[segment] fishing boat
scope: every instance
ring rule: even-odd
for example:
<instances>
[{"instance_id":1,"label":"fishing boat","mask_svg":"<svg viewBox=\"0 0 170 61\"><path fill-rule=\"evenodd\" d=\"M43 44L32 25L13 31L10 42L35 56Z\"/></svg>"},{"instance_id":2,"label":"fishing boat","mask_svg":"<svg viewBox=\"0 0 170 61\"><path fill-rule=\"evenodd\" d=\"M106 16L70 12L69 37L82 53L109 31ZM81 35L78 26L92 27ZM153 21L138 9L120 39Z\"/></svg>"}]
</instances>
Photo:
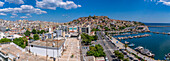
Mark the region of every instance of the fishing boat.
<instances>
[{"instance_id":1,"label":"fishing boat","mask_svg":"<svg viewBox=\"0 0 170 61\"><path fill-rule=\"evenodd\" d=\"M165 55L164 59L168 61L170 61L170 53L166 54L168 55Z\"/></svg>"},{"instance_id":2,"label":"fishing boat","mask_svg":"<svg viewBox=\"0 0 170 61\"><path fill-rule=\"evenodd\" d=\"M132 43L127 46L133 47L135 44Z\"/></svg>"}]
</instances>

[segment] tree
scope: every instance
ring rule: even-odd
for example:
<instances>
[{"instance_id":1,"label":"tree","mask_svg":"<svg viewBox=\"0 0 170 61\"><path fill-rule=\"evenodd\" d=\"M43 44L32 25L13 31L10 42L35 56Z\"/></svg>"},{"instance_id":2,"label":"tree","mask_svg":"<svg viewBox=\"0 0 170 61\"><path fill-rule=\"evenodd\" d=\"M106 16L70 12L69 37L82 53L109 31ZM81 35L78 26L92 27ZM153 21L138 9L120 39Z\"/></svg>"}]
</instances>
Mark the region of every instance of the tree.
<instances>
[{"instance_id":1,"label":"tree","mask_svg":"<svg viewBox=\"0 0 170 61\"><path fill-rule=\"evenodd\" d=\"M124 25L123 27L119 27L120 30L122 30L126 28Z\"/></svg>"},{"instance_id":2,"label":"tree","mask_svg":"<svg viewBox=\"0 0 170 61\"><path fill-rule=\"evenodd\" d=\"M28 29L24 34L26 35L24 36L30 36L30 32L31 33Z\"/></svg>"},{"instance_id":3,"label":"tree","mask_svg":"<svg viewBox=\"0 0 170 61\"><path fill-rule=\"evenodd\" d=\"M124 55L121 53L119 53L118 58L120 59L124 59Z\"/></svg>"},{"instance_id":4,"label":"tree","mask_svg":"<svg viewBox=\"0 0 170 61\"><path fill-rule=\"evenodd\" d=\"M126 50L128 46L128 44L126 44L124 45L125 49Z\"/></svg>"},{"instance_id":5,"label":"tree","mask_svg":"<svg viewBox=\"0 0 170 61\"><path fill-rule=\"evenodd\" d=\"M125 59L122 60L124 61L129 61L129 59L127 58Z\"/></svg>"},{"instance_id":6,"label":"tree","mask_svg":"<svg viewBox=\"0 0 170 61\"><path fill-rule=\"evenodd\" d=\"M37 30L37 34L40 34L41 33L40 30Z\"/></svg>"},{"instance_id":7,"label":"tree","mask_svg":"<svg viewBox=\"0 0 170 61\"><path fill-rule=\"evenodd\" d=\"M95 28L94 28L90 31L101 31L99 29Z\"/></svg>"},{"instance_id":8,"label":"tree","mask_svg":"<svg viewBox=\"0 0 170 61\"><path fill-rule=\"evenodd\" d=\"M29 36L29 40L34 39L30 36Z\"/></svg>"},{"instance_id":9,"label":"tree","mask_svg":"<svg viewBox=\"0 0 170 61\"><path fill-rule=\"evenodd\" d=\"M22 48L24 48L28 45L28 41L27 41L26 37L19 37L21 38L16 38L13 40L13 44L14 43Z\"/></svg>"},{"instance_id":10,"label":"tree","mask_svg":"<svg viewBox=\"0 0 170 61\"><path fill-rule=\"evenodd\" d=\"M11 41L11 40L6 38L2 38L0 41L0 43L12 42Z\"/></svg>"},{"instance_id":11,"label":"tree","mask_svg":"<svg viewBox=\"0 0 170 61\"><path fill-rule=\"evenodd\" d=\"M39 35L38 34L34 34L33 36L34 40L39 40Z\"/></svg>"},{"instance_id":12,"label":"tree","mask_svg":"<svg viewBox=\"0 0 170 61\"><path fill-rule=\"evenodd\" d=\"M109 31L110 29L107 27L105 27L105 31Z\"/></svg>"},{"instance_id":13,"label":"tree","mask_svg":"<svg viewBox=\"0 0 170 61\"><path fill-rule=\"evenodd\" d=\"M36 34L37 32L34 28L32 31L33 34Z\"/></svg>"},{"instance_id":14,"label":"tree","mask_svg":"<svg viewBox=\"0 0 170 61\"><path fill-rule=\"evenodd\" d=\"M22 38L24 42L24 46L26 44L27 46L26 41L27 43L27 38L25 36L23 37Z\"/></svg>"},{"instance_id":15,"label":"tree","mask_svg":"<svg viewBox=\"0 0 170 61\"><path fill-rule=\"evenodd\" d=\"M42 34L47 32L45 30L41 30L40 33Z\"/></svg>"},{"instance_id":16,"label":"tree","mask_svg":"<svg viewBox=\"0 0 170 61\"><path fill-rule=\"evenodd\" d=\"M123 59L124 57L124 55L117 50L114 51L114 52L116 56L120 59Z\"/></svg>"},{"instance_id":17,"label":"tree","mask_svg":"<svg viewBox=\"0 0 170 61\"><path fill-rule=\"evenodd\" d=\"M86 54L89 56L101 57L105 57L106 55L103 51L103 47L99 44L97 45L88 47L90 48L89 52L88 50Z\"/></svg>"}]
</instances>

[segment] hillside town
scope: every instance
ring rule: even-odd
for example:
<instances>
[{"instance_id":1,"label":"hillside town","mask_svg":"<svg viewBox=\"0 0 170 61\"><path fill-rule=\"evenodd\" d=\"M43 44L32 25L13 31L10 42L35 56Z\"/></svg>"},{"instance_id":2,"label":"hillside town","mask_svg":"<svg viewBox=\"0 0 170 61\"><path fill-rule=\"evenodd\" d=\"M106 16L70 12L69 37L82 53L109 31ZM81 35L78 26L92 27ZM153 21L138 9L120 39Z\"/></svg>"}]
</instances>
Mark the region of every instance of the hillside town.
<instances>
[{"instance_id":1,"label":"hillside town","mask_svg":"<svg viewBox=\"0 0 170 61\"><path fill-rule=\"evenodd\" d=\"M1 19L0 22L0 61L113 61L119 61L121 60L126 61L137 60L135 61L142 60L146 60L150 61L154 60L149 57L145 55L139 54L139 57L137 53L137 52L133 50L128 47L125 47L128 49L122 49L124 45L125 44L118 44L118 41L113 37L109 34L115 33L119 36L121 32L148 32L150 31L146 25L140 22L133 21L129 21L110 19L109 17L105 16L97 16L93 16L85 17L81 17L70 22L64 23L47 22L43 21L34 21L24 20L10 21ZM134 54L132 54L128 53L130 52ZM126 55L128 54L129 56Z\"/></svg>"}]
</instances>

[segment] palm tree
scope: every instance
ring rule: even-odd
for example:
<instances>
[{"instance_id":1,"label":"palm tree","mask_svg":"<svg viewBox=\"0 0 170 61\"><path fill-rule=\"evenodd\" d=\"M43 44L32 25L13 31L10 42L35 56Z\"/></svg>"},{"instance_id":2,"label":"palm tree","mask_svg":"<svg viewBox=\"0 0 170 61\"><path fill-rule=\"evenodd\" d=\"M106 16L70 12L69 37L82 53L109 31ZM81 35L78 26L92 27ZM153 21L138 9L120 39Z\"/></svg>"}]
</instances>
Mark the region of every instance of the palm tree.
<instances>
[{"instance_id":1,"label":"palm tree","mask_svg":"<svg viewBox=\"0 0 170 61\"><path fill-rule=\"evenodd\" d=\"M124 45L125 49L126 50L127 50L128 44L126 44Z\"/></svg>"},{"instance_id":2,"label":"palm tree","mask_svg":"<svg viewBox=\"0 0 170 61\"><path fill-rule=\"evenodd\" d=\"M24 45L26 45L27 39L25 36L23 37Z\"/></svg>"}]
</instances>

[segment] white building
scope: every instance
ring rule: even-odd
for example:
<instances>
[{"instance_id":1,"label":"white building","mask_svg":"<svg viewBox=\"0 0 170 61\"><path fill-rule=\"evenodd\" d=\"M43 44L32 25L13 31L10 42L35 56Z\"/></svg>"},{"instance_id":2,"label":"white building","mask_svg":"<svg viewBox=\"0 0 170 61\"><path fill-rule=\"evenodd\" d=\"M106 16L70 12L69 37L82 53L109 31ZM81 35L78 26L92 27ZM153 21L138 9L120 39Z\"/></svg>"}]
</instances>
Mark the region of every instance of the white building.
<instances>
[{"instance_id":1,"label":"white building","mask_svg":"<svg viewBox=\"0 0 170 61\"><path fill-rule=\"evenodd\" d=\"M0 32L0 39L5 38L5 34L2 32Z\"/></svg>"},{"instance_id":2,"label":"white building","mask_svg":"<svg viewBox=\"0 0 170 61\"><path fill-rule=\"evenodd\" d=\"M85 33L90 35L91 31L91 30L90 26L86 26L88 27L81 27L80 30L81 33Z\"/></svg>"},{"instance_id":3,"label":"white building","mask_svg":"<svg viewBox=\"0 0 170 61\"><path fill-rule=\"evenodd\" d=\"M35 41L29 44L29 48L28 48L30 51L31 52L34 54L41 55L41 56L56 57L60 57L63 51L64 48L65 50L65 38L60 37L58 38L52 39L48 39L44 41L40 41L39 39L39 41Z\"/></svg>"},{"instance_id":4,"label":"white building","mask_svg":"<svg viewBox=\"0 0 170 61\"><path fill-rule=\"evenodd\" d=\"M78 27L76 26L71 26L73 27L69 27L69 31L70 33L74 33L78 32Z\"/></svg>"}]
</instances>

